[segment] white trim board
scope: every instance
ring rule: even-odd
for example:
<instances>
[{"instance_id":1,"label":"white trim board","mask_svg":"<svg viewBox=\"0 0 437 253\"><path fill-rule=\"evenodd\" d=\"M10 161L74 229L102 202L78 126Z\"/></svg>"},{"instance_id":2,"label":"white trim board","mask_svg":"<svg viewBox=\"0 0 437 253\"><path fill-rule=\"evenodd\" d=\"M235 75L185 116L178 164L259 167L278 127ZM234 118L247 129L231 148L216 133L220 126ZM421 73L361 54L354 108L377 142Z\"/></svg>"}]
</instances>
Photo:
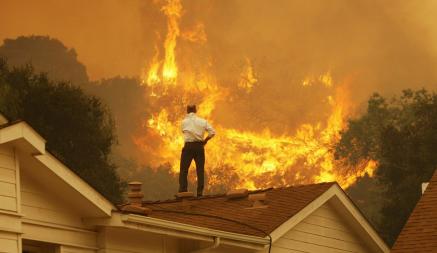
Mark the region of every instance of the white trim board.
<instances>
[{"instance_id":1,"label":"white trim board","mask_svg":"<svg viewBox=\"0 0 437 253\"><path fill-rule=\"evenodd\" d=\"M107 217L111 216L111 212L116 209L116 207L82 179L61 162L45 150L45 141L34 129L24 122L19 122L0 129L0 144L14 145L16 151L18 149L24 151L23 155L28 155L32 157L42 164L44 168L48 170L73 189L85 199L91 203L101 211Z\"/></svg>"},{"instance_id":2,"label":"white trim board","mask_svg":"<svg viewBox=\"0 0 437 253\"><path fill-rule=\"evenodd\" d=\"M388 247L378 234L348 197L338 184L334 184L326 191L314 200L304 208L292 217L277 228L270 234L272 238L273 243L276 241L295 226L328 201L333 200L337 202L341 207L345 214L349 216L355 223L354 225L361 227L363 234L368 235L364 237L369 247L376 252L387 253L391 250Z\"/></svg>"}]
</instances>

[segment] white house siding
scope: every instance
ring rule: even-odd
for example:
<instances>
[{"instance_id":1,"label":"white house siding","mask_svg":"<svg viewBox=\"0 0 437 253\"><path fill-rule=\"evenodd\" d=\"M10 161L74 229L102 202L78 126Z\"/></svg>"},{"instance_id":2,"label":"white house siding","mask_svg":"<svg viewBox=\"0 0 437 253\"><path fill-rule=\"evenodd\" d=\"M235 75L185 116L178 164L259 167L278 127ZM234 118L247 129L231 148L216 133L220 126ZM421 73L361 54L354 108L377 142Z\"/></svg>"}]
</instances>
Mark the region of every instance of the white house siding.
<instances>
[{"instance_id":1,"label":"white house siding","mask_svg":"<svg viewBox=\"0 0 437 253\"><path fill-rule=\"evenodd\" d=\"M21 178L21 206L23 215L22 222L23 239L42 241L61 245L59 249L59 253L89 253L94 252L97 248L97 233L94 231L85 227L82 221L80 213L76 213L77 207L73 207L74 203L69 203L69 199L62 199L62 193L54 191L47 190L48 187L44 187L29 175L31 168L22 168Z\"/></svg>"},{"instance_id":2,"label":"white house siding","mask_svg":"<svg viewBox=\"0 0 437 253\"><path fill-rule=\"evenodd\" d=\"M17 212L18 203L17 202L17 173L14 150L12 148L5 145L1 145L0 148L0 208L1 210Z\"/></svg>"},{"instance_id":3,"label":"white house siding","mask_svg":"<svg viewBox=\"0 0 437 253\"><path fill-rule=\"evenodd\" d=\"M176 253L179 245L178 241L174 238L149 233L142 231L138 231L120 228L105 228L100 231L99 236L99 249L98 253L153 253Z\"/></svg>"},{"instance_id":4,"label":"white house siding","mask_svg":"<svg viewBox=\"0 0 437 253\"><path fill-rule=\"evenodd\" d=\"M59 245L59 250L55 252L58 253L95 253L96 251L92 249L86 249L84 248L71 246L61 245L60 247Z\"/></svg>"},{"instance_id":5,"label":"white house siding","mask_svg":"<svg viewBox=\"0 0 437 253\"><path fill-rule=\"evenodd\" d=\"M185 239L139 231L119 228L106 228L99 232L99 249L98 253L168 253L187 253L211 246L213 242L202 242L195 240ZM220 245L218 248L208 251L210 253L250 253L255 251L236 247Z\"/></svg>"},{"instance_id":6,"label":"white house siding","mask_svg":"<svg viewBox=\"0 0 437 253\"><path fill-rule=\"evenodd\" d=\"M370 252L361 242L360 238L355 235L353 231L335 211L327 202L294 227L288 232L274 243L272 249L273 253L315 252L334 253L345 253L349 252L364 253Z\"/></svg>"},{"instance_id":7,"label":"white house siding","mask_svg":"<svg viewBox=\"0 0 437 253\"><path fill-rule=\"evenodd\" d=\"M20 251L19 248L19 239L16 234L12 233L8 233L6 232L0 231L0 240L1 250L0 252L11 253L15 253Z\"/></svg>"},{"instance_id":8,"label":"white house siding","mask_svg":"<svg viewBox=\"0 0 437 253\"><path fill-rule=\"evenodd\" d=\"M217 248L206 252L211 253L252 253L257 251L255 250L242 248L229 246L225 245L221 245ZM211 245L211 243L207 244L203 244L202 248L206 247L209 245Z\"/></svg>"},{"instance_id":9,"label":"white house siding","mask_svg":"<svg viewBox=\"0 0 437 253\"><path fill-rule=\"evenodd\" d=\"M1 252L15 253L21 251L21 241L20 234L21 230L20 213L20 198L17 193L19 188L19 171L16 156L13 148L6 145L0 145L0 238Z\"/></svg>"}]
</instances>

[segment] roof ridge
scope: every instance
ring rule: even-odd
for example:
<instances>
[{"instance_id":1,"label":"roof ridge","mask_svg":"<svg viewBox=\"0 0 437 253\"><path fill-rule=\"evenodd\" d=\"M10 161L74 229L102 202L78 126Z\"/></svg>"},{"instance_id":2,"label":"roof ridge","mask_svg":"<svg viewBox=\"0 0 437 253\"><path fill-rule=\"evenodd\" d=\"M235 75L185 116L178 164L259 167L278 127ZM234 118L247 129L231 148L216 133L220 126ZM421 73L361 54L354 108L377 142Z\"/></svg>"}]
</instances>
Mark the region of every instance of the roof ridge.
<instances>
[{"instance_id":1,"label":"roof ridge","mask_svg":"<svg viewBox=\"0 0 437 253\"><path fill-rule=\"evenodd\" d=\"M265 192L272 190L290 189L293 188L307 187L317 185L332 184L336 184L336 182L319 182L321 183L301 184L293 185L278 187L273 187L258 189L252 190L248 190L249 194L253 194ZM146 200L142 201L142 204L151 205L155 204L159 204L174 203L182 201L181 199L169 199L165 200ZM217 193L219 194L208 195L204 195L200 197L194 197L188 199L191 201L199 201L201 200L217 198L226 197L226 193Z\"/></svg>"},{"instance_id":2,"label":"roof ridge","mask_svg":"<svg viewBox=\"0 0 437 253\"><path fill-rule=\"evenodd\" d=\"M179 199L174 199L142 202L143 207L150 208L152 211L148 216L155 218L212 229L255 236L264 236L263 233L258 232L240 224L229 223L229 220L238 221L242 223L248 224L269 233L288 220L330 188L336 183L316 183L305 185L294 185L277 188L272 187L264 189L260 189L249 191L250 194L263 193L267 195L266 205L265 208L253 208L253 202L246 197L230 200L223 194L208 195L197 198L194 197L183 200Z\"/></svg>"}]
</instances>

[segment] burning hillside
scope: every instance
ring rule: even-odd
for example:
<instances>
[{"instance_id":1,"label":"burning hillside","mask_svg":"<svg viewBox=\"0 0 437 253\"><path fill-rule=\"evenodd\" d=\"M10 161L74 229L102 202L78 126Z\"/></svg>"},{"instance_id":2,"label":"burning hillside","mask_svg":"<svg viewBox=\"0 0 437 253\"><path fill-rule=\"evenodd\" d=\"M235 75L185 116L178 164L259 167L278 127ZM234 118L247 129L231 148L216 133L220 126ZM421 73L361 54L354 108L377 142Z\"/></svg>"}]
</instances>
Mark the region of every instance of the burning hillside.
<instances>
[{"instance_id":1,"label":"burning hillside","mask_svg":"<svg viewBox=\"0 0 437 253\"><path fill-rule=\"evenodd\" d=\"M169 163L174 173L179 171L180 150L184 144L180 130L180 123L184 116L186 104L197 103L199 110L198 114L206 118L216 129L218 134L206 147L207 158L206 165L209 187L213 188L217 185L225 185L230 188L243 187L251 189L313 182L338 181L344 188L355 182L357 177L366 173L372 174L376 164L370 161L353 170L344 170L336 166L333 156L332 145L339 139L339 132L345 127L345 119L351 109L348 95L348 81L334 79L328 71L318 75L310 74L299 82L303 89L318 85L326 89L327 94L322 100L313 103L323 103L327 106L321 114L327 115L325 120L303 124L292 129L284 123L281 127L287 130L281 133L267 127L255 127L245 128L244 121L236 127L224 122L217 115L219 105L231 105L237 101L250 100L250 107L263 106L255 101L260 94L252 94L262 83L263 76L259 75L253 61L248 57L241 60L245 63L239 66L240 75L226 81L218 80L213 71L214 60L209 57L199 57L195 50L208 45L204 24L199 22L189 29L181 29L181 20L185 14L181 0L169 0L162 6L158 6L167 19L167 28L165 36L157 36L155 55L143 73L143 83L147 88L152 114L151 118L144 119L144 127L148 134L135 136L135 142L139 148L147 157L146 162L156 166ZM258 121L267 122L271 120L255 113L252 117ZM229 114L242 112L236 111L225 112ZM272 119L280 123L282 119Z\"/></svg>"}]
</instances>

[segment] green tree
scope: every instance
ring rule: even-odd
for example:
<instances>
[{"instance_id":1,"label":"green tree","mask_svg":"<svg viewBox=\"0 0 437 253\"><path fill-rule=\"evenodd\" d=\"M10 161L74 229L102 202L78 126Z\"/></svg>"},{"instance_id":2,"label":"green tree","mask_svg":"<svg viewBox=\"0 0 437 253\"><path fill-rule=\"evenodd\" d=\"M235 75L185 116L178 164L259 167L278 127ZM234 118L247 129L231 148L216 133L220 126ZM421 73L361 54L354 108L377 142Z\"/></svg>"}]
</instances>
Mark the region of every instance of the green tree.
<instances>
[{"instance_id":1,"label":"green tree","mask_svg":"<svg viewBox=\"0 0 437 253\"><path fill-rule=\"evenodd\" d=\"M137 147L133 141L133 136L141 133L142 129L139 128L145 119L149 118L150 113L147 110L149 105L145 95L146 91L146 87L141 85L139 80L135 78L119 77L120 76L107 79L102 79L85 86L82 86L83 90L88 94L94 95L102 99L108 106L115 120L117 128L117 135L120 141L115 153L119 153L126 157L130 157L137 151Z\"/></svg>"},{"instance_id":2,"label":"green tree","mask_svg":"<svg viewBox=\"0 0 437 253\"><path fill-rule=\"evenodd\" d=\"M429 180L437 166L437 157L435 153L437 149L437 94L422 90L415 91L405 90L402 95L388 100L377 93L369 99L367 112L359 118L349 120L347 130L342 132L340 141L336 146L336 155L347 167L352 168L364 160L372 159L378 161L378 168L375 175L377 186L381 194L381 219L375 222L388 243L392 244L401 230L421 195L421 183ZM359 192L358 188L353 191Z\"/></svg>"},{"instance_id":3,"label":"green tree","mask_svg":"<svg viewBox=\"0 0 437 253\"><path fill-rule=\"evenodd\" d=\"M91 185L110 200L116 203L122 201L122 194L124 186L117 173L116 166L109 161L109 156L112 146L116 141L113 119L108 110L98 98L84 94L80 88L65 82L54 82L48 79L46 74L35 74L31 66L9 69L5 60L0 60L0 111L12 120L23 119L33 127L47 140L47 148L51 152Z\"/></svg>"},{"instance_id":4,"label":"green tree","mask_svg":"<svg viewBox=\"0 0 437 253\"><path fill-rule=\"evenodd\" d=\"M7 58L9 66L20 66L31 63L36 72L45 72L51 80L60 81L69 81L77 85L81 85L88 82L88 77L85 66L77 60L77 52L73 49L68 49L61 41L45 36L21 36L15 39L5 39L3 45L0 46L0 56Z\"/></svg>"}]
</instances>

